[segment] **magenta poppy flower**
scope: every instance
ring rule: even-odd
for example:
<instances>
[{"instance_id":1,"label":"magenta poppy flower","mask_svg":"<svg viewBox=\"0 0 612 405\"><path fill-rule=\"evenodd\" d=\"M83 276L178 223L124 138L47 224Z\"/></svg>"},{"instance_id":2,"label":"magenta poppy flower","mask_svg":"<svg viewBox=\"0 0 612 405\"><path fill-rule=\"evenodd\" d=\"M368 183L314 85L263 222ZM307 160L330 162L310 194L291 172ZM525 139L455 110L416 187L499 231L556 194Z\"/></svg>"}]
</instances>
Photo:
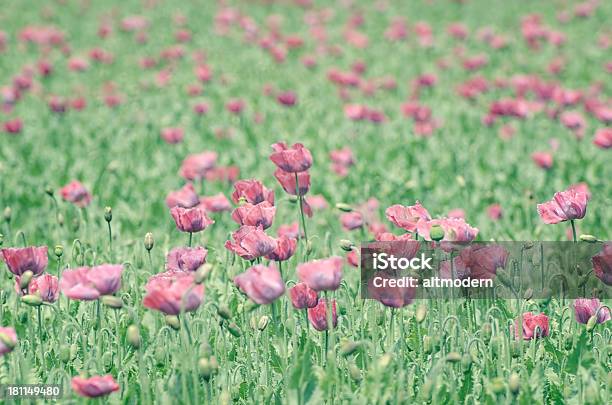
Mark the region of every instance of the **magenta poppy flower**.
<instances>
[{"instance_id":1,"label":"magenta poppy flower","mask_svg":"<svg viewBox=\"0 0 612 405\"><path fill-rule=\"evenodd\" d=\"M386 209L385 214L388 220L397 226L410 232L414 232L416 230L418 221L427 221L431 220L430 213L417 201L415 205L411 206L394 205Z\"/></svg>"},{"instance_id":2,"label":"magenta poppy flower","mask_svg":"<svg viewBox=\"0 0 612 405\"><path fill-rule=\"evenodd\" d=\"M161 138L168 144L177 144L183 141L184 136L184 132L182 128L172 127L167 128L163 128L160 133Z\"/></svg>"},{"instance_id":3,"label":"magenta poppy flower","mask_svg":"<svg viewBox=\"0 0 612 405\"><path fill-rule=\"evenodd\" d=\"M345 117L351 120L355 121L359 121L364 120L368 117L368 113L369 113L368 109L365 105L357 104L348 104L344 106L344 111Z\"/></svg>"},{"instance_id":4,"label":"magenta poppy flower","mask_svg":"<svg viewBox=\"0 0 612 405\"><path fill-rule=\"evenodd\" d=\"M64 200L72 203L76 206L80 208L84 208L90 204L92 197L86 188L79 181L73 180L68 184L60 189L60 194Z\"/></svg>"},{"instance_id":5,"label":"magenta poppy flower","mask_svg":"<svg viewBox=\"0 0 612 405\"><path fill-rule=\"evenodd\" d=\"M230 203L226 196L223 193L219 193L213 196L209 196L201 197L199 201L201 206L208 212L214 212L231 211L232 208Z\"/></svg>"},{"instance_id":6,"label":"magenta poppy flower","mask_svg":"<svg viewBox=\"0 0 612 405\"><path fill-rule=\"evenodd\" d=\"M296 173L287 172L277 168L273 174L281 185L285 192L291 195L296 195L303 196L309 191L310 185L310 175L308 171L304 171L297 174L297 178L298 186L296 190Z\"/></svg>"},{"instance_id":7,"label":"magenta poppy flower","mask_svg":"<svg viewBox=\"0 0 612 405\"><path fill-rule=\"evenodd\" d=\"M143 300L143 304L146 308L157 310L167 315L177 315L181 313L181 309L186 312L195 311L200 305L204 297L204 286L201 284L195 284L194 277L191 273L176 272L168 272L158 275L152 276L145 286L146 294Z\"/></svg>"},{"instance_id":8,"label":"magenta poppy flower","mask_svg":"<svg viewBox=\"0 0 612 405\"><path fill-rule=\"evenodd\" d=\"M347 252L346 257L347 264L353 267L358 268L360 264L360 256L358 251L356 250L352 250L349 252Z\"/></svg>"},{"instance_id":9,"label":"magenta poppy flower","mask_svg":"<svg viewBox=\"0 0 612 405\"><path fill-rule=\"evenodd\" d=\"M487 209L487 214L491 220L497 221L498 220L502 217L502 208L500 204L491 204Z\"/></svg>"},{"instance_id":10,"label":"magenta poppy flower","mask_svg":"<svg viewBox=\"0 0 612 405\"><path fill-rule=\"evenodd\" d=\"M36 276L42 274L46 268L48 263L48 249L46 246L36 247L19 248L5 248L1 250L2 255L7 266L10 272L17 276L20 276L27 271L31 271Z\"/></svg>"},{"instance_id":11,"label":"magenta poppy flower","mask_svg":"<svg viewBox=\"0 0 612 405\"><path fill-rule=\"evenodd\" d=\"M352 151L349 147L345 147L337 150L330 151L330 157L333 163L343 166L347 167L352 166L355 162L354 156Z\"/></svg>"},{"instance_id":12,"label":"magenta poppy flower","mask_svg":"<svg viewBox=\"0 0 612 405\"><path fill-rule=\"evenodd\" d=\"M23 124L21 120L17 118L3 122L3 128L6 133L13 134L17 134L21 133L23 128Z\"/></svg>"},{"instance_id":13,"label":"magenta poppy flower","mask_svg":"<svg viewBox=\"0 0 612 405\"><path fill-rule=\"evenodd\" d=\"M201 179L205 177L207 171L215 167L217 158L217 152L206 151L201 153L187 156L183 161L180 170L180 176L190 181Z\"/></svg>"},{"instance_id":14,"label":"magenta poppy flower","mask_svg":"<svg viewBox=\"0 0 612 405\"><path fill-rule=\"evenodd\" d=\"M304 283L298 283L292 287L288 290L290 299L292 304L295 309L302 309L311 308L316 306L318 302L318 293L310 288Z\"/></svg>"},{"instance_id":15,"label":"magenta poppy flower","mask_svg":"<svg viewBox=\"0 0 612 405\"><path fill-rule=\"evenodd\" d=\"M611 319L610 313L609 309L605 307L599 310L602 305L602 303L596 298L589 299L585 298L579 298L574 301L574 305L575 315L576 321L582 324L586 324L590 318L598 314L597 319L597 323L601 324Z\"/></svg>"},{"instance_id":16,"label":"magenta poppy flower","mask_svg":"<svg viewBox=\"0 0 612 405\"><path fill-rule=\"evenodd\" d=\"M264 201L255 205L248 203L243 204L235 209L232 214L232 220L241 225L257 226L261 225L265 229L269 228L272 224L277 209L267 201Z\"/></svg>"},{"instance_id":17,"label":"magenta poppy flower","mask_svg":"<svg viewBox=\"0 0 612 405\"><path fill-rule=\"evenodd\" d=\"M230 250L245 260L254 260L259 257L265 256L273 252L276 247L276 241L265 233L261 226L258 227L243 225L237 231L232 234L232 241L226 241L225 244L226 249Z\"/></svg>"},{"instance_id":18,"label":"magenta poppy flower","mask_svg":"<svg viewBox=\"0 0 612 405\"><path fill-rule=\"evenodd\" d=\"M243 111L245 107L245 103L243 100L239 99L232 99L227 102L225 108L226 106L227 111L233 114L239 114Z\"/></svg>"},{"instance_id":19,"label":"magenta poppy flower","mask_svg":"<svg viewBox=\"0 0 612 405\"><path fill-rule=\"evenodd\" d=\"M303 236L300 231L298 222L294 222L290 224L283 224L278 227L277 234L280 237L286 236L286 237L295 239L299 239Z\"/></svg>"},{"instance_id":20,"label":"magenta poppy flower","mask_svg":"<svg viewBox=\"0 0 612 405\"><path fill-rule=\"evenodd\" d=\"M176 272L180 271L189 272L195 272L205 263L208 251L202 247L195 247L193 248L176 248L171 250L168 254L166 260L166 270Z\"/></svg>"},{"instance_id":21,"label":"magenta poppy flower","mask_svg":"<svg viewBox=\"0 0 612 405\"><path fill-rule=\"evenodd\" d=\"M168 208L172 208L177 206L185 208L190 208L194 207L200 203L199 199L197 194L192 183L188 183L180 189L169 193L166 198L166 204Z\"/></svg>"},{"instance_id":22,"label":"magenta poppy flower","mask_svg":"<svg viewBox=\"0 0 612 405\"><path fill-rule=\"evenodd\" d=\"M121 389L110 374L105 376L94 376L89 378L73 377L71 381L71 387L77 394L83 397L94 398L105 396Z\"/></svg>"},{"instance_id":23,"label":"magenta poppy flower","mask_svg":"<svg viewBox=\"0 0 612 405\"><path fill-rule=\"evenodd\" d=\"M417 225L417 232L426 240L431 240L430 235L431 226L438 225L443 229L444 233L443 241L458 242L470 242L475 239L479 231L477 228L473 228L462 219L460 218L443 218L427 221L419 221Z\"/></svg>"},{"instance_id":24,"label":"magenta poppy flower","mask_svg":"<svg viewBox=\"0 0 612 405\"><path fill-rule=\"evenodd\" d=\"M601 128L596 131L594 139L593 144L602 149L607 149L612 148L612 128Z\"/></svg>"},{"instance_id":25,"label":"magenta poppy flower","mask_svg":"<svg viewBox=\"0 0 612 405\"><path fill-rule=\"evenodd\" d=\"M534 163L541 168L547 170L553 167L553 155L549 153L545 152L534 152L531 156Z\"/></svg>"},{"instance_id":26,"label":"magenta poppy flower","mask_svg":"<svg viewBox=\"0 0 612 405\"><path fill-rule=\"evenodd\" d=\"M521 336L525 340L530 340L545 337L549 335L549 318L544 313L536 314L529 312L525 312L522 316L522 327L521 324L521 317L517 318L514 325L515 338L520 340Z\"/></svg>"},{"instance_id":27,"label":"magenta poppy flower","mask_svg":"<svg viewBox=\"0 0 612 405\"><path fill-rule=\"evenodd\" d=\"M296 251L297 245L297 239L285 236L281 236L276 239L277 245L275 249L265 257L270 260L279 261L285 261L292 257Z\"/></svg>"},{"instance_id":28,"label":"magenta poppy flower","mask_svg":"<svg viewBox=\"0 0 612 405\"><path fill-rule=\"evenodd\" d=\"M264 201L268 201L272 205L274 205L274 191L266 188L262 183L257 180L252 179L250 180L243 180L237 181L234 185L234 191L232 195L232 201L238 205L242 199L251 204L258 204Z\"/></svg>"},{"instance_id":29,"label":"magenta poppy flower","mask_svg":"<svg viewBox=\"0 0 612 405\"><path fill-rule=\"evenodd\" d=\"M313 160L312 156L309 150L300 143L295 144L289 148L283 141L272 145L273 152L270 156L270 160L280 169L286 172L297 173L308 170L312 166Z\"/></svg>"},{"instance_id":30,"label":"magenta poppy flower","mask_svg":"<svg viewBox=\"0 0 612 405\"><path fill-rule=\"evenodd\" d=\"M565 221L585 218L584 217L586 213L588 199L585 193L571 189L555 193L552 200L541 204L537 204L537 211L544 223L549 224L554 224Z\"/></svg>"},{"instance_id":31,"label":"magenta poppy flower","mask_svg":"<svg viewBox=\"0 0 612 405\"><path fill-rule=\"evenodd\" d=\"M44 274L39 277L36 277L31 280L28 287L30 294L35 294L39 295L43 302L53 303L58 299L59 295L59 282L58 278L52 275L48 274ZM19 289L19 282L20 277L16 277L16 288Z\"/></svg>"},{"instance_id":32,"label":"magenta poppy flower","mask_svg":"<svg viewBox=\"0 0 612 405\"><path fill-rule=\"evenodd\" d=\"M343 213L340 217L341 222L344 229L348 231L359 229L364 225L364 220L363 216L360 212L356 211L351 212Z\"/></svg>"},{"instance_id":33,"label":"magenta poppy flower","mask_svg":"<svg viewBox=\"0 0 612 405\"><path fill-rule=\"evenodd\" d=\"M311 324L315 329L319 331L323 331L328 329L327 316L327 307L329 300L321 297L318 301L316 306L307 309L308 314L308 318ZM332 322L334 329L337 325L336 301L332 299L331 304L331 316Z\"/></svg>"},{"instance_id":34,"label":"magenta poppy flower","mask_svg":"<svg viewBox=\"0 0 612 405\"><path fill-rule=\"evenodd\" d=\"M3 337L0 341L0 356L4 355L11 352L17 344L18 341L16 332L15 332L14 328L10 327L0 327L0 334Z\"/></svg>"},{"instance_id":35,"label":"magenta poppy flower","mask_svg":"<svg viewBox=\"0 0 612 405\"><path fill-rule=\"evenodd\" d=\"M597 277L603 282L607 285L612 285L612 243L608 242L609 243L605 243L601 251L596 255L591 258L592 263L594 272Z\"/></svg>"},{"instance_id":36,"label":"magenta poppy flower","mask_svg":"<svg viewBox=\"0 0 612 405\"><path fill-rule=\"evenodd\" d=\"M297 274L299 279L313 289L317 291L334 291L339 287L342 277L343 258L334 255L334 257L302 263L297 266Z\"/></svg>"},{"instance_id":37,"label":"magenta poppy flower","mask_svg":"<svg viewBox=\"0 0 612 405\"><path fill-rule=\"evenodd\" d=\"M206 172L206 180L213 181L221 181L234 182L238 178L240 171L239 167L233 166L227 166L223 167L216 167Z\"/></svg>"},{"instance_id":38,"label":"magenta poppy flower","mask_svg":"<svg viewBox=\"0 0 612 405\"><path fill-rule=\"evenodd\" d=\"M276 97L279 104L285 106L289 107L294 106L297 102L297 96L294 92L290 91L286 91L284 92L280 92Z\"/></svg>"},{"instance_id":39,"label":"magenta poppy flower","mask_svg":"<svg viewBox=\"0 0 612 405\"><path fill-rule=\"evenodd\" d=\"M285 286L280 273L273 264L267 266L260 264L248 269L234 278L234 282L239 289L248 296L251 300L260 305L269 304L284 294L285 290Z\"/></svg>"},{"instance_id":40,"label":"magenta poppy flower","mask_svg":"<svg viewBox=\"0 0 612 405\"><path fill-rule=\"evenodd\" d=\"M177 229L183 232L188 232L190 233L202 231L215 222L215 221L209 218L204 210L198 206L191 208L185 208L177 206L171 208L170 212L176 224Z\"/></svg>"}]
</instances>

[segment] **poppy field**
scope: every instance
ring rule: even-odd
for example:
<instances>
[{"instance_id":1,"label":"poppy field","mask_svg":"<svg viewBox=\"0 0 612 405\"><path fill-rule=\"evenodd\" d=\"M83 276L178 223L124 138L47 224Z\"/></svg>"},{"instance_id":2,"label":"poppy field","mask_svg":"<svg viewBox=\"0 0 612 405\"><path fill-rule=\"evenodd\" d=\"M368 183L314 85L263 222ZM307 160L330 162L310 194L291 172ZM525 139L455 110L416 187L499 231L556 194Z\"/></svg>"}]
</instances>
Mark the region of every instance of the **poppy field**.
<instances>
[{"instance_id":1,"label":"poppy field","mask_svg":"<svg viewBox=\"0 0 612 405\"><path fill-rule=\"evenodd\" d=\"M612 398L612 335L608 292L612 283L612 55L612 1L363 0L103 0L7 0L0 12L0 403L219 404L608 404ZM421 249L435 252L436 268L445 280L500 280L512 294L473 295L417 297L413 289L373 285L362 272L368 243L399 251L415 264L429 265ZM545 266L539 241L558 242L558 256L579 249L596 252L578 267ZM524 254L538 277L537 285L516 288ZM497 242L521 243L520 262Z\"/></svg>"}]
</instances>

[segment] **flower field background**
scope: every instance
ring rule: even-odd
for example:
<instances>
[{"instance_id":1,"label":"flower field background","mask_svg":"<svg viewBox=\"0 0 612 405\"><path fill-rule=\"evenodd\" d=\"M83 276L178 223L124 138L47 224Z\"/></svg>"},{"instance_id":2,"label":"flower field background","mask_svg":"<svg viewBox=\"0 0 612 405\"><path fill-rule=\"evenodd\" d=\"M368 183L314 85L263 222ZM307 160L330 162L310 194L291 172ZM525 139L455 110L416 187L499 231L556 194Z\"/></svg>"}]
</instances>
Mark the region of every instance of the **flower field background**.
<instances>
[{"instance_id":1,"label":"flower field background","mask_svg":"<svg viewBox=\"0 0 612 405\"><path fill-rule=\"evenodd\" d=\"M612 76L612 3L605 1L256 1L7 1L0 8L0 189L2 269L0 281L0 384L61 384L64 391L60 403L349 403L538 403L610 403L612 348L608 301L559 299L475 300L361 300L358 245L366 241L572 241L579 243L609 240L612 217ZM612 252L606 243L588 275L612 285Z\"/></svg>"}]
</instances>

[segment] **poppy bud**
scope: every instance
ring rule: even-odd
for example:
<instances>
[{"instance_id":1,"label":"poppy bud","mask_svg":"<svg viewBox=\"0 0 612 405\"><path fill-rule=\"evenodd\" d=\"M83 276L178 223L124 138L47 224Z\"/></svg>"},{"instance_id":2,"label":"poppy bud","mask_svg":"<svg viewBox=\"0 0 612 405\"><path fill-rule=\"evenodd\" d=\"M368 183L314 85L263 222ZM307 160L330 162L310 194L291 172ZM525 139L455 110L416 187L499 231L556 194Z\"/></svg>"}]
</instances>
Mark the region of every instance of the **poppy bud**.
<instances>
[{"instance_id":1,"label":"poppy bud","mask_svg":"<svg viewBox=\"0 0 612 405\"><path fill-rule=\"evenodd\" d=\"M57 220L59 225L63 227L64 223L64 217L62 213L58 213L57 216Z\"/></svg>"},{"instance_id":2,"label":"poppy bud","mask_svg":"<svg viewBox=\"0 0 612 405\"><path fill-rule=\"evenodd\" d=\"M101 360L104 367L107 372L110 371L111 368L113 364L113 354L110 352L106 352L102 355Z\"/></svg>"},{"instance_id":3,"label":"poppy bud","mask_svg":"<svg viewBox=\"0 0 612 405\"><path fill-rule=\"evenodd\" d=\"M589 333L590 332L594 329L598 322L597 316L594 315L590 317L586 325L586 329Z\"/></svg>"},{"instance_id":4,"label":"poppy bud","mask_svg":"<svg viewBox=\"0 0 612 405\"><path fill-rule=\"evenodd\" d=\"M28 295L24 295L21 299L22 302L30 306L38 307L38 306L42 305L42 300L40 296L35 294L30 294Z\"/></svg>"},{"instance_id":5,"label":"poppy bud","mask_svg":"<svg viewBox=\"0 0 612 405\"><path fill-rule=\"evenodd\" d=\"M16 344L15 340L10 336L2 332L0 332L0 342L11 351L15 348Z\"/></svg>"},{"instance_id":6,"label":"poppy bud","mask_svg":"<svg viewBox=\"0 0 612 405\"><path fill-rule=\"evenodd\" d=\"M460 187L464 187L466 186L466 182L464 177L460 175L456 177L456 180L458 184Z\"/></svg>"},{"instance_id":7,"label":"poppy bud","mask_svg":"<svg viewBox=\"0 0 612 405\"><path fill-rule=\"evenodd\" d=\"M228 306L225 304L221 304L217 306L217 314L223 319L229 320L230 319L232 315L230 310Z\"/></svg>"},{"instance_id":8,"label":"poppy bud","mask_svg":"<svg viewBox=\"0 0 612 405\"><path fill-rule=\"evenodd\" d=\"M70 346L62 345L59 350L59 357L62 362L67 363L71 360L71 353Z\"/></svg>"},{"instance_id":9,"label":"poppy bud","mask_svg":"<svg viewBox=\"0 0 612 405\"><path fill-rule=\"evenodd\" d=\"M593 235L585 234L583 234L578 238L582 241L592 243L598 242L598 238Z\"/></svg>"},{"instance_id":10,"label":"poppy bud","mask_svg":"<svg viewBox=\"0 0 612 405\"><path fill-rule=\"evenodd\" d=\"M361 346L361 342L346 341L340 348L340 354L345 357L349 356L356 352Z\"/></svg>"},{"instance_id":11,"label":"poppy bud","mask_svg":"<svg viewBox=\"0 0 612 405\"><path fill-rule=\"evenodd\" d=\"M379 358L376 364L377 368L381 373L385 371L391 362L392 358L391 354L387 353L386 353Z\"/></svg>"},{"instance_id":12,"label":"poppy bud","mask_svg":"<svg viewBox=\"0 0 612 405\"><path fill-rule=\"evenodd\" d=\"M119 309L123 307L123 301L118 297L110 295L106 295L101 297L101 301L104 305L114 309Z\"/></svg>"},{"instance_id":13,"label":"poppy bud","mask_svg":"<svg viewBox=\"0 0 612 405\"><path fill-rule=\"evenodd\" d=\"M565 339L564 346L566 348L564 349L570 351L573 346L573 339L571 336L567 336Z\"/></svg>"},{"instance_id":14,"label":"poppy bud","mask_svg":"<svg viewBox=\"0 0 612 405\"><path fill-rule=\"evenodd\" d=\"M62 245L56 245L54 249L54 253L55 255L58 259L63 256L63 251L64 249Z\"/></svg>"},{"instance_id":15,"label":"poppy bud","mask_svg":"<svg viewBox=\"0 0 612 405\"><path fill-rule=\"evenodd\" d=\"M430 238L434 241L439 241L443 239L445 235L445 233L442 227L441 226L436 224L437 225L432 225L430 229Z\"/></svg>"},{"instance_id":16,"label":"poppy bud","mask_svg":"<svg viewBox=\"0 0 612 405\"><path fill-rule=\"evenodd\" d=\"M462 355L457 352L450 352L446 357L446 361L451 363L455 363L461 361L462 359Z\"/></svg>"},{"instance_id":17,"label":"poppy bud","mask_svg":"<svg viewBox=\"0 0 612 405\"><path fill-rule=\"evenodd\" d=\"M487 322L482 325L481 330L482 334L482 338L485 343L487 343L490 341L492 334L492 326L491 324Z\"/></svg>"},{"instance_id":18,"label":"poppy bud","mask_svg":"<svg viewBox=\"0 0 612 405\"><path fill-rule=\"evenodd\" d=\"M21 290L27 289L33 276L33 272L29 270L26 270L21 276L19 282L19 286Z\"/></svg>"},{"instance_id":19,"label":"poppy bud","mask_svg":"<svg viewBox=\"0 0 612 405\"><path fill-rule=\"evenodd\" d=\"M422 395L424 399L429 400L432 394L433 388L434 388L434 384L432 380L431 379L427 379L423 384L421 388L420 394Z\"/></svg>"},{"instance_id":20,"label":"poppy bud","mask_svg":"<svg viewBox=\"0 0 612 405\"><path fill-rule=\"evenodd\" d=\"M53 188L49 185L48 184L45 188L45 193L51 197L53 197L54 193Z\"/></svg>"},{"instance_id":21,"label":"poppy bud","mask_svg":"<svg viewBox=\"0 0 612 405\"><path fill-rule=\"evenodd\" d=\"M7 206L4 210L3 214L4 218L4 220L8 223L10 223L11 222L12 212L11 208Z\"/></svg>"},{"instance_id":22,"label":"poppy bud","mask_svg":"<svg viewBox=\"0 0 612 405\"><path fill-rule=\"evenodd\" d=\"M518 374L514 373L512 373L509 378L508 383L509 388L512 394L514 395L518 394L518 393L520 389L520 378Z\"/></svg>"},{"instance_id":23,"label":"poppy bud","mask_svg":"<svg viewBox=\"0 0 612 405\"><path fill-rule=\"evenodd\" d=\"M196 271L194 280L196 284L200 284L204 282L208 277L208 276L212 270L213 266L209 263L206 263L203 265Z\"/></svg>"},{"instance_id":24,"label":"poppy bud","mask_svg":"<svg viewBox=\"0 0 612 405\"><path fill-rule=\"evenodd\" d=\"M141 341L140 332L137 326L132 324L132 325L128 326L127 331L127 339L128 343L134 348L137 349L141 346Z\"/></svg>"},{"instance_id":25,"label":"poppy bud","mask_svg":"<svg viewBox=\"0 0 612 405\"><path fill-rule=\"evenodd\" d=\"M236 337L240 337L241 335L241 331L237 324L235 322L231 322L225 324L226 327L231 334Z\"/></svg>"},{"instance_id":26,"label":"poppy bud","mask_svg":"<svg viewBox=\"0 0 612 405\"><path fill-rule=\"evenodd\" d=\"M106 222L111 222L112 220L112 210L110 206L106 206L104 212L104 218Z\"/></svg>"},{"instance_id":27,"label":"poppy bud","mask_svg":"<svg viewBox=\"0 0 612 405\"><path fill-rule=\"evenodd\" d=\"M533 297L533 290L532 288L528 288L525 292L524 294L524 298L527 302L528 301Z\"/></svg>"},{"instance_id":28,"label":"poppy bud","mask_svg":"<svg viewBox=\"0 0 612 405\"><path fill-rule=\"evenodd\" d=\"M423 338L423 350L425 354L431 354L433 350L432 338L430 336L426 335Z\"/></svg>"},{"instance_id":29,"label":"poppy bud","mask_svg":"<svg viewBox=\"0 0 612 405\"><path fill-rule=\"evenodd\" d=\"M497 394L502 393L505 389L505 385L503 380L501 377L497 377L490 380L490 387L493 392Z\"/></svg>"},{"instance_id":30,"label":"poppy bud","mask_svg":"<svg viewBox=\"0 0 612 405\"><path fill-rule=\"evenodd\" d=\"M344 212L349 212L353 211L353 209L350 205L343 203L337 203L336 206L337 209Z\"/></svg>"},{"instance_id":31,"label":"poppy bud","mask_svg":"<svg viewBox=\"0 0 612 405\"><path fill-rule=\"evenodd\" d=\"M522 351L521 344L517 341L513 341L511 344L510 348L511 356L514 358L518 358L522 355Z\"/></svg>"},{"instance_id":32,"label":"poppy bud","mask_svg":"<svg viewBox=\"0 0 612 405\"><path fill-rule=\"evenodd\" d=\"M154 245L154 241L153 234L150 232L149 232L145 234L144 241L144 245L146 250L148 251L152 250L152 249Z\"/></svg>"},{"instance_id":33,"label":"poppy bud","mask_svg":"<svg viewBox=\"0 0 612 405\"><path fill-rule=\"evenodd\" d=\"M308 240L306 244L306 254L309 255L312 253L312 244L311 240Z\"/></svg>"},{"instance_id":34,"label":"poppy bud","mask_svg":"<svg viewBox=\"0 0 612 405\"><path fill-rule=\"evenodd\" d=\"M340 247L345 251L350 252L352 249L354 245L352 241L344 239L343 239L341 240L340 241Z\"/></svg>"},{"instance_id":35,"label":"poppy bud","mask_svg":"<svg viewBox=\"0 0 612 405\"><path fill-rule=\"evenodd\" d=\"M199 359L198 364L199 372L200 376L207 380L213 375L215 374L218 368L218 364L216 359L213 355L209 358L204 357Z\"/></svg>"},{"instance_id":36,"label":"poppy bud","mask_svg":"<svg viewBox=\"0 0 612 405\"><path fill-rule=\"evenodd\" d=\"M165 319L166 324L175 330L181 329L180 328L180 322L178 317L174 315L167 315L166 314Z\"/></svg>"},{"instance_id":37,"label":"poppy bud","mask_svg":"<svg viewBox=\"0 0 612 405\"><path fill-rule=\"evenodd\" d=\"M262 331L265 330L270 321L270 319L268 316L264 315L262 316L261 316L257 325L258 330Z\"/></svg>"},{"instance_id":38,"label":"poppy bud","mask_svg":"<svg viewBox=\"0 0 612 405\"><path fill-rule=\"evenodd\" d=\"M354 363L350 363L348 367L348 370L350 375L353 380L357 382L361 381L362 377L361 371Z\"/></svg>"},{"instance_id":39,"label":"poppy bud","mask_svg":"<svg viewBox=\"0 0 612 405\"><path fill-rule=\"evenodd\" d=\"M423 305L421 305L416 309L415 318L416 322L420 324L421 323L424 321L427 314L427 307Z\"/></svg>"},{"instance_id":40,"label":"poppy bud","mask_svg":"<svg viewBox=\"0 0 612 405\"><path fill-rule=\"evenodd\" d=\"M231 396L229 392L225 390L223 391L222 391L219 397L219 404L222 405L229 405L231 402Z\"/></svg>"},{"instance_id":41,"label":"poppy bud","mask_svg":"<svg viewBox=\"0 0 612 405\"><path fill-rule=\"evenodd\" d=\"M294 204L298 202L298 196L292 195L288 195L287 198L290 203L294 203Z\"/></svg>"},{"instance_id":42,"label":"poppy bud","mask_svg":"<svg viewBox=\"0 0 612 405\"><path fill-rule=\"evenodd\" d=\"M461 360L463 368L466 371L470 369L472 364L472 357L470 354L466 353L465 353L462 358Z\"/></svg>"}]
</instances>

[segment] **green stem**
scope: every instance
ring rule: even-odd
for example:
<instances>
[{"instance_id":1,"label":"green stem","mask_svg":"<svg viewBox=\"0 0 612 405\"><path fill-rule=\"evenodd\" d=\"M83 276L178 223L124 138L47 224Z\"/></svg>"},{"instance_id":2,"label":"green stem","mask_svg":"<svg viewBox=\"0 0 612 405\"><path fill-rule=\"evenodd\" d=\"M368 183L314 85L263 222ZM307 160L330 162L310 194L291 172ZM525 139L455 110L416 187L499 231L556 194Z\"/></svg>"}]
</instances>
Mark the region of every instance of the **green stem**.
<instances>
[{"instance_id":1,"label":"green stem","mask_svg":"<svg viewBox=\"0 0 612 405\"><path fill-rule=\"evenodd\" d=\"M575 222L574 220L570 220L572 228L573 240L574 244L575 243L577 242L576 231Z\"/></svg>"},{"instance_id":2,"label":"green stem","mask_svg":"<svg viewBox=\"0 0 612 405\"><path fill-rule=\"evenodd\" d=\"M107 222L108 227L109 241L109 251L112 252L112 234L111 223L109 222Z\"/></svg>"},{"instance_id":3,"label":"green stem","mask_svg":"<svg viewBox=\"0 0 612 405\"><path fill-rule=\"evenodd\" d=\"M308 239L306 226L303 207L303 197L300 193L299 190L299 186L298 173L295 173L296 189L296 194L298 197L300 213L301 222L305 240L306 246L308 246Z\"/></svg>"},{"instance_id":4,"label":"green stem","mask_svg":"<svg viewBox=\"0 0 612 405\"><path fill-rule=\"evenodd\" d=\"M192 245L192 239L193 233L191 232L189 232L189 247L193 246Z\"/></svg>"}]
</instances>

